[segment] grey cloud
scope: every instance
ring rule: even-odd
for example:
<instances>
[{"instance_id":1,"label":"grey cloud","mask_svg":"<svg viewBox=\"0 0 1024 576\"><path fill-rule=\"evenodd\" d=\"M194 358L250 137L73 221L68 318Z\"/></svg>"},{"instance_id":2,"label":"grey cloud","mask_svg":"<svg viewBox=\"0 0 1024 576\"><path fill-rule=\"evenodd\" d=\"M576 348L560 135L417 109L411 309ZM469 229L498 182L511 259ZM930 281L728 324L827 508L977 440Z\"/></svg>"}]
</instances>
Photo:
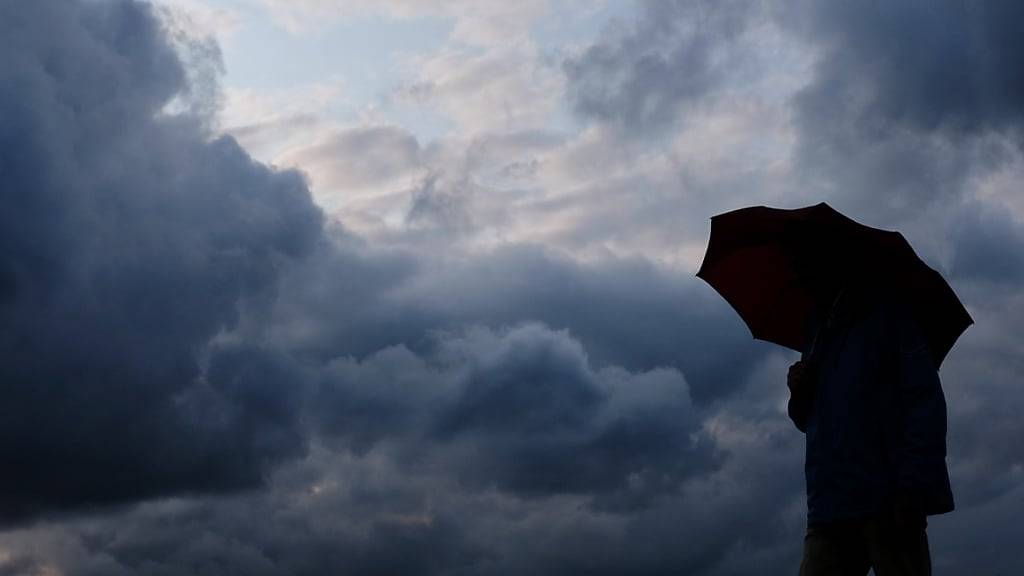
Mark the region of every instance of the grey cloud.
<instances>
[{"instance_id":1,"label":"grey cloud","mask_svg":"<svg viewBox=\"0 0 1024 576\"><path fill-rule=\"evenodd\" d=\"M55 570L78 576L168 576L178 574L215 575L233 573L260 575L292 574L313 576L343 570L366 574L447 574L478 562L480 552L464 533L464 527L441 515L432 516L429 522L382 511L401 507L374 501L378 513L368 512L355 495L334 494L316 498L300 492L283 491L273 497L251 494L239 498L196 502L172 501L143 506L127 514L67 525L55 530L41 528L23 536L31 545L17 550L0 565L0 574L30 574ZM308 506L318 506L321 514L311 514Z\"/></svg>"},{"instance_id":2,"label":"grey cloud","mask_svg":"<svg viewBox=\"0 0 1024 576\"><path fill-rule=\"evenodd\" d=\"M411 455L412 469L439 463L474 491L494 487L504 492L529 497L569 494L597 497L595 504L602 507L641 507L657 493L676 489L681 479L716 466L716 456L699 432L700 414L693 408L685 381L676 370L658 369L634 375L620 368L593 369L581 345L566 332L556 332L538 324L527 324L499 331L477 328L460 335L439 333L431 351L421 358L404 347L392 347L361 360L338 359L324 373L314 410L325 433L364 455L381 441Z\"/></svg>"},{"instance_id":3,"label":"grey cloud","mask_svg":"<svg viewBox=\"0 0 1024 576\"><path fill-rule=\"evenodd\" d=\"M770 347L752 340L739 318L711 289L689 274L668 273L641 259L612 260L585 266L538 246L514 245L467 257L451 254L433 258L400 251L387 251L352 243L339 246L328 258L313 257L315 264L285 278L274 314L274 338L282 347L326 361L343 354L361 358L385 347L403 344L420 353L430 349L431 340L424 337L432 330L456 330L467 324L499 328L533 320L559 330L564 328L579 340L597 369L616 365L635 372L668 367L684 373L696 402L705 403L730 396Z\"/></svg>"},{"instance_id":4,"label":"grey cloud","mask_svg":"<svg viewBox=\"0 0 1024 576\"><path fill-rule=\"evenodd\" d=\"M398 439L415 444L428 426L453 383L430 359L419 356L402 344L379 350L361 360L350 357L338 358L330 362L321 373L319 385L310 414L317 419L321 434L328 438L334 438L347 449L363 455L382 441Z\"/></svg>"},{"instance_id":5,"label":"grey cloud","mask_svg":"<svg viewBox=\"0 0 1024 576\"><path fill-rule=\"evenodd\" d=\"M620 370L595 371L591 368L582 347L564 333L557 333L535 325L525 325L497 335L487 332L472 333L466 338L444 343L443 356L453 355L468 365L460 373L457 395L452 403L441 410L431 432L434 438L456 450L450 464L469 485L492 485L522 496L573 493L599 496L597 506L640 506L658 492L675 490L682 478L715 467L715 456L699 435L699 417L692 407L685 382L677 371L663 370L632 375Z\"/></svg>"},{"instance_id":6,"label":"grey cloud","mask_svg":"<svg viewBox=\"0 0 1024 576\"><path fill-rule=\"evenodd\" d=\"M608 260L598 265L582 265L550 253L540 247L524 245L498 250L483 258L437 267L434 273L424 273L414 287L399 294L423 310L434 310L450 318L494 325L510 324L525 319L539 320L557 329L567 329L581 341L597 366L618 365L634 371L661 367L677 368L686 376L695 399L700 403L731 394L766 348L752 341L733 311L703 285L688 275L667 273L640 259Z\"/></svg>"},{"instance_id":7,"label":"grey cloud","mask_svg":"<svg viewBox=\"0 0 1024 576\"><path fill-rule=\"evenodd\" d=\"M324 367L311 407L319 430L336 447L364 455L384 444L402 452L401 461L432 463L442 459L451 473L476 490L490 487L525 496L565 493L595 496L595 506L617 509L647 505L658 493L675 490L682 478L715 466L716 457L701 440L689 394L702 406L736 392L765 349L751 341L734 314L693 278L671 276L638 259L583 267L534 247L509 248L454 262L383 253L357 243L338 243L329 256L285 279L273 322L275 345ZM537 320L567 331L573 338L530 325L505 332L525 320ZM699 380L699 391L683 381L681 373ZM457 338L467 324L483 327Z\"/></svg>"},{"instance_id":8,"label":"grey cloud","mask_svg":"<svg viewBox=\"0 0 1024 576\"><path fill-rule=\"evenodd\" d=\"M149 5L126 1L89 3L51 0L0 5L0 105L5 119L0 123L0 192L5 208L0 217L0 319L0 380L3 384L1 457L18 471L0 480L0 518L7 523L51 511L122 502L173 493L234 490L258 485L275 463L302 453L304 442L295 431L288 401L267 410L290 393L265 400L270 373L289 381L287 369L265 374L231 373L229 357L206 346L219 333L232 330L244 308L272 297L281 271L307 255L321 239L322 216L297 173L277 173L252 161L231 138L210 139L200 115L163 116L162 107L190 85L174 47ZM206 374L206 361L217 369Z\"/></svg>"},{"instance_id":9,"label":"grey cloud","mask_svg":"<svg viewBox=\"0 0 1024 576\"><path fill-rule=\"evenodd\" d=\"M933 2L871 3L813 2L778 5L778 22L807 40L819 52L813 79L793 100L800 132L800 164L814 193L850 199L865 211L890 224L911 217L931 204L949 202L961 195L973 176L998 166L1007 156L999 150L999 137L1019 140L1023 109L1020 103L1024 85L1020 73L1024 51L1012 22L1021 16L1019 3L998 1L978 5L953 1Z\"/></svg>"},{"instance_id":10,"label":"grey cloud","mask_svg":"<svg viewBox=\"0 0 1024 576\"><path fill-rule=\"evenodd\" d=\"M325 234L322 217L297 173L273 171L252 161L231 138L210 139L201 116L161 116L160 109L186 85L187 77L147 5L130 2L83 4L55 1L38 5L54 9L17 25L66 26L65 34L37 34L12 53L21 60L4 68L7 103L23 113L4 124L4 154L5 194L19 210L4 229L4 318L14 330L4 335L4 432L0 450L20 471L1 483L7 521L180 494L223 493L258 487L284 463L305 454L312 432L341 453L372 455L389 448L408 455L410 475L434 458L450 462L447 480L482 491L494 488L511 498L575 495L607 511L643 508L688 477L715 466L710 448L697 442L700 423L682 376L693 364L705 401L733 390L745 367L702 348L716 339L675 329L653 349L639 338L667 316L711 328L716 314L678 304L677 290L687 285L639 261L587 269L531 248L514 248L426 273L437 261L421 255L377 250L338 230ZM148 35L156 54L165 54L169 80L146 66L160 59L138 44L126 55L111 29ZM142 557L163 554L160 546L122 549L125 572L149 570ZM584 343L540 327L501 332L526 320L537 320L579 332ZM455 339L430 336L438 330L455 332L468 323L497 330ZM437 367L459 345L468 356L451 369ZM520 408L499 418L479 420L515 399ZM716 364L733 370L722 379L710 374ZM112 97L90 92L121 87ZM48 69L44 55L65 63ZM356 556L382 544L371 539ZM34 88L29 98L10 87ZM536 435L519 437L540 422ZM596 365L583 351L593 346Z\"/></svg>"},{"instance_id":11,"label":"grey cloud","mask_svg":"<svg viewBox=\"0 0 1024 576\"><path fill-rule=\"evenodd\" d=\"M951 274L966 279L994 282L1009 285L1019 285L1024 278L1024 229L1009 213L978 206L963 209L951 231L954 253L950 267Z\"/></svg>"},{"instance_id":12,"label":"grey cloud","mask_svg":"<svg viewBox=\"0 0 1024 576\"><path fill-rule=\"evenodd\" d=\"M523 130L506 133L485 133L465 142L430 145L424 149L424 168L428 171L408 193L411 198L405 217L403 233L419 241L426 239L447 239L474 234L502 235L513 216L508 204L528 202L534 191L530 189L544 153L564 143L564 135L541 130Z\"/></svg>"},{"instance_id":13,"label":"grey cloud","mask_svg":"<svg viewBox=\"0 0 1024 576\"><path fill-rule=\"evenodd\" d=\"M339 229L332 229L331 241L322 245L302 266L297 266L281 279L278 298L267 311L268 317L253 329L254 333L290 353L314 363L324 364L339 357L350 356L362 358L388 347L403 344L416 348L426 331L437 324L437 317L415 307L395 305L396 293L413 282L422 272L424 264L412 253L375 247Z\"/></svg>"},{"instance_id":14,"label":"grey cloud","mask_svg":"<svg viewBox=\"0 0 1024 576\"><path fill-rule=\"evenodd\" d=\"M591 381L584 353L576 343L547 332L542 328L527 326L509 333L505 339L492 339L485 333L480 335L485 343L461 342L449 347L469 349L458 353L471 355L464 389L457 402L443 417L438 433L444 439L469 430L526 438L532 434L557 436L562 433L571 435L593 417L594 411L603 399L600 391Z\"/></svg>"},{"instance_id":15,"label":"grey cloud","mask_svg":"<svg viewBox=\"0 0 1024 576\"><path fill-rule=\"evenodd\" d=\"M578 56L565 62L564 69L569 79L569 97L576 111L585 117L611 122L630 134L649 135L672 125L686 105L696 103L710 94L738 70L729 70L728 51L733 40L745 30L756 6L748 1L711 2L703 0L675 0L671 1L648 1L640 4L641 15L627 27L621 24Z\"/></svg>"},{"instance_id":16,"label":"grey cloud","mask_svg":"<svg viewBox=\"0 0 1024 576\"><path fill-rule=\"evenodd\" d=\"M1018 415L1024 408L1024 397L1019 394L1018 374L1024 369L1024 361L1019 352L1024 340L1017 327L1024 321L1024 308L1021 304L1019 285L1000 273L995 276L961 276L956 279L957 289L971 304L976 323L951 353L952 364L941 371L949 409L949 428L948 447L951 465L951 477L960 510L967 511L1006 496L1019 485L1019 471L1024 462L1024 455L1017 443L1006 440L1024 435L1024 425Z\"/></svg>"},{"instance_id":17,"label":"grey cloud","mask_svg":"<svg viewBox=\"0 0 1024 576\"><path fill-rule=\"evenodd\" d=\"M852 104L858 108L842 112L856 114L858 127L868 133L882 133L904 127L924 131L942 130L952 134L967 134L1018 127L1024 115L1024 77L1019 73L1024 66L1024 44L1014 24L1024 16L1024 7L1011 0L977 3L943 0L936 2L917 1L893 3L806 2L783 4L783 21L817 43L825 53L817 67L817 78L802 97L802 105L833 109Z\"/></svg>"},{"instance_id":18,"label":"grey cloud","mask_svg":"<svg viewBox=\"0 0 1024 576\"><path fill-rule=\"evenodd\" d=\"M405 217L405 225L412 230L427 231L446 235L459 233L470 229L473 225L466 203L474 187L465 181L446 186L439 186L437 175L431 174L426 177L411 192L412 200Z\"/></svg>"},{"instance_id":19,"label":"grey cloud","mask_svg":"<svg viewBox=\"0 0 1024 576\"><path fill-rule=\"evenodd\" d=\"M473 460L459 456L449 461L422 452L452 450L451 444L408 443L414 451L396 458L393 442L355 456L315 447L306 458L279 467L264 490L223 497L157 501L108 516L80 519L3 537L14 552L4 569L53 567L69 574L175 574L179 573L324 574L343 567L365 573L422 574L695 574L790 573L797 560L796 542L802 529L798 438L778 408L782 388L773 376L780 364L748 380L742 389L749 401L703 415L728 426L721 429L740 438L714 442L730 452L711 469L681 479L675 490L655 494L645 506L616 507L584 506L591 494L534 493L528 499L493 490L469 490L448 465L473 466ZM578 344L565 335L533 325L507 331L472 331L444 338L450 348L428 364L454 378L456 402L469 385L473 365L496 366L518 356L545 353L587 372ZM603 410L628 417L643 431L643 421L668 419L672 408L679 407L687 428L695 422L683 402L674 401L686 387L677 374L591 373L583 377L609 394ZM397 364L409 367L408 352L390 351L385 357L363 360L365 370L381 372L379 383L390 381L385 372ZM653 443L643 450L661 466L672 459L692 465L692 453L664 449ZM485 458L476 464L484 474L498 460ZM613 478L631 468L618 465L605 469ZM480 436L482 447L503 448ZM517 463L502 459L500 472ZM525 344L530 350L524 354L512 350ZM584 444L579 453L593 452Z\"/></svg>"}]
</instances>

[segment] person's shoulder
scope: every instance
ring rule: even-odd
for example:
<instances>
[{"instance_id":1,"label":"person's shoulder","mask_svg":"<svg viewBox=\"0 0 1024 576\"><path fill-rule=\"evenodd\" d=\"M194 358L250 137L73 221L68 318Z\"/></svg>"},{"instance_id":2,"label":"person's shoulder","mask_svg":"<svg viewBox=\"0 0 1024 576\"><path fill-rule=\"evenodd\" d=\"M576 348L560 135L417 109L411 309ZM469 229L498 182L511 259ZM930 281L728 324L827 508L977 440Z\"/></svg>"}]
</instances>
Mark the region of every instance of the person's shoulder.
<instances>
[{"instance_id":1,"label":"person's shoulder","mask_svg":"<svg viewBox=\"0 0 1024 576\"><path fill-rule=\"evenodd\" d=\"M915 315L912 304L907 298L897 294L887 294L883 293L877 302L876 311L878 326L884 333L884 338L888 341L903 355L930 354L926 338L921 329L919 321Z\"/></svg>"},{"instance_id":2,"label":"person's shoulder","mask_svg":"<svg viewBox=\"0 0 1024 576\"><path fill-rule=\"evenodd\" d=\"M885 296L880 300L879 311L883 315L890 329L897 329L901 332L908 330L913 330L917 328L917 321L914 315L912 305L906 298L895 294Z\"/></svg>"},{"instance_id":3,"label":"person's shoulder","mask_svg":"<svg viewBox=\"0 0 1024 576\"><path fill-rule=\"evenodd\" d=\"M889 321L895 323L903 323L912 321L911 306L904 296L893 290L888 290L882 286L865 284L857 288L858 297L862 311L868 316Z\"/></svg>"},{"instance_id":4,"label":"person's shoulder","mask_svg":"<svg viewBox=\"0 0 1024 576\"><path fill-rule=\"evenodd\" d=\"M912 308L909 302L898 294L883 288L869 286L861 288L859 292L860 312L861 320L880 342L888 342L894 345L904 339L908 331L913 332L916 327L916 321L913 316Z\"/></svg>"}]
</instances>

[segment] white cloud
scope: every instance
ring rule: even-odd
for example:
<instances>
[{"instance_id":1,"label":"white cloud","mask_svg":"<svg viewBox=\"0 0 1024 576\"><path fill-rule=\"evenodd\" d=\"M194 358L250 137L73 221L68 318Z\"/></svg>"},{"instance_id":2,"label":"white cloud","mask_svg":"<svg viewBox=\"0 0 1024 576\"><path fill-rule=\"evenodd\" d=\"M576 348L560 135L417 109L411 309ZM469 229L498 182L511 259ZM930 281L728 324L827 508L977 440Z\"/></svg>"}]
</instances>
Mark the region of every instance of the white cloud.
<instances>
[{"instance_id":1,"label":"white cloud","mask_svg":"<svg viewBox=\"0 0 1024 576\"><path fill-rule=\"evenodd\" d=\"M156 4L167 8L173 11L178 18L186 18L193 29L204 36L216 36L220 42L229 41L235 32L243 25L253 17L252 13L237 4L228 4L199 0L155 0Z\"/></svg>"},{"instance_id":2,"label":"white cloud","mask_svg":"<svg viewBox=\"0 0 1024 576\"><path fill-rule=\"evenodd\" d=\"M237 138L251 154L262 161L291 167L294 166L280 160L297 149L305 147L324 138L331 125L330 108L340 100L345 94L342 82L330 80L270 91L228 87L225 91L225 102L218 119L221 131L231 134Z\"/></svg>"},{"instance_id":3,"label":"white cloud","mask_svg":"<svg viewBox=\"0 0 1024 576\"><path fill-rule=\"evenodd\" d=\"M399 97L436 110L454 122L463 136L493 132L516 132L545 127L562 104L563 80L559 70L541 61L533 44L526 43L513 46L488 49L481 53L448 47L433 55L412 58L407 69L417 71L414 82L400 92Z\"/></svg>"},{"instance_id":4,"label":"white cloud","mask_svg":"<svg viewBox=\"0 0 1024 576\"><path fill-rule=\"evenodd\" d=\"M474 45L496 45L524 39L529 33L529 28L534 19L545 13L549 0L525 0L517 2L481 2L477 0L258 0L276 22L286 29L296 33L332 20L377 14L398 18L441 17L456 20L452 39Z\"/></svg>"}]
</instances>

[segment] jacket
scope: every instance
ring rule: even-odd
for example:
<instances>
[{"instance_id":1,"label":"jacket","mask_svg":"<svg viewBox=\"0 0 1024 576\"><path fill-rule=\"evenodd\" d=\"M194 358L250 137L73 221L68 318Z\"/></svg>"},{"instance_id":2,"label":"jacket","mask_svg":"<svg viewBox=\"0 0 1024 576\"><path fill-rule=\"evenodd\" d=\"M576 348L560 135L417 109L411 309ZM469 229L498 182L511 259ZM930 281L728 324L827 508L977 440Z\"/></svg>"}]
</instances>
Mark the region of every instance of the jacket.
<instances>
[{"instance_id":1,"label":"jacket","mask_svg":"<svg viewBox=\"0 0 1024 576\"><path fill-rule=\"evenodd\" d=\"M790 411L794 421L806 434L805 470L809 524L820 524L888 515L897 507L922 516L948 512L955 508L946 465L946 405L934 359L906 305L862 287L842 291L830 311L818 310L812 314L803 356L810 366L814 393L803 410Z\"/></svg>"}]
</instances>

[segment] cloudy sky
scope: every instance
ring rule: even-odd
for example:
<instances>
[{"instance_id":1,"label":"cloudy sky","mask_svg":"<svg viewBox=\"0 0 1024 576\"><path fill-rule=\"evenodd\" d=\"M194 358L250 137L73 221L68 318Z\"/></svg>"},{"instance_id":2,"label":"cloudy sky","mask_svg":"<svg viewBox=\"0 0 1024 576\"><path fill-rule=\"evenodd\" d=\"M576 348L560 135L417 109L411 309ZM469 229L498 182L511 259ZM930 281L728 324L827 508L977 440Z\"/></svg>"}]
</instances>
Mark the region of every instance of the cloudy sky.
<instances>
[{"instance_id":1,"label":"cloudy sky","mask_svg":"<svg viewBox=\"0 0 1024 576\"><path fill-rule=\"evenodd\" d=\"M713 214L750 204L797 207L824 201L866 224L902 231L925 260L947 277L975 319L940 370L949 407L949 462L957 511L929 520L935 573L1024 573L1016 532L1024 513L1024 392L1016 375L1024 373L1024 103L1024 5L1014 0L870 2L814 0L522 0L0 0L0 507L0 575L632 574L793 574L799 564L805 520L802 437L785 416L785 373L796 354L752 339L731 308L695 277Z\"/></svg>"}]
</instances>

